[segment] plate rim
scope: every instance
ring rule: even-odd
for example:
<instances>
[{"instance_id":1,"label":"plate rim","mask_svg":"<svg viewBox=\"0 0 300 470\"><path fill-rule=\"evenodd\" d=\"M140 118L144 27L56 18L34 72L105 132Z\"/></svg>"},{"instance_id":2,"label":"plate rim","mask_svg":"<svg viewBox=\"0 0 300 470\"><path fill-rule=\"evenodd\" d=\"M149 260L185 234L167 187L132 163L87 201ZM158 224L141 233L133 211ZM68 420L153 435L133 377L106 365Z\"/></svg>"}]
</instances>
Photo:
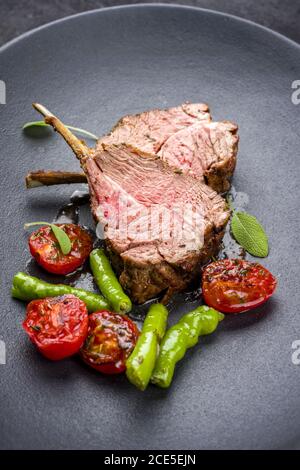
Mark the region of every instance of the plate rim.
<instances>
[{"instance_id":1,"label":"plate rim","mask_svg":"<svg viewBox=\"0 0 300 470\"><path fill-rule=\"evenodd\" d=\"M1 54L23 40L31 36L55 25L69 21L76 18L100 13L104 13L115 10L146 9L144 8L153 9L159 7L166 10L178 9L179 10L188 10L197 12L208 13L212 15L230 19L237 22L247 25L255 29L256 28L274 36L278 39L295 48L300 52L300 44L284 35L272 29L248 19L224 12L210 9L186 5L169 3L168 4L156 2L154 3L143 3L119 5L88 10L63 17L44 24L29 30L14 38L4 44L0 47L0 54Z\"/></svg>"}]
</instances>

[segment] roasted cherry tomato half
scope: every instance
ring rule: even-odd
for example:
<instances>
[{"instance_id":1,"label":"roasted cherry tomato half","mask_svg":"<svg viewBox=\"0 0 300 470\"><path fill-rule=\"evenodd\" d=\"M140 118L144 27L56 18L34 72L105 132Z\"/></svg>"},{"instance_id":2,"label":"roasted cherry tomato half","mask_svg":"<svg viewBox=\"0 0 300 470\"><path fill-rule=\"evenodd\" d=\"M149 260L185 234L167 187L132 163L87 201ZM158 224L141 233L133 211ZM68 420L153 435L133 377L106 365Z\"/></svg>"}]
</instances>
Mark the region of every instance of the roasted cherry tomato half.
<instances>
[{"instance_id":1,"label":"roasted cherry tomato half","mask_svg":"<svg viewBox=\"0 0 300 470\"><path fill-rule=\"evenodd\" d=\"M89 255L93 247L93 242L91 237L88 232L83 229L79 226L74 224L55 224L64 230L70 239L72 246L70 253L68 255L64 255L61 250L56 238L50 226L43 226L31 234L29 241L29 248L32 255L40 266L41 265L46 271L52 273L65 275L72 272L82 265Z\"/></svg>"},{"instance_id":2,"label":"roasted cherry tomato half","mask_svg":"<svg viewBox=\"0 0 300 470\"><path fill-rule=\"evenodd\" d=\"M52 297L32 301L27 305L26 318L23 323L24 328L31 340L45 357L52 360L59 360L73 355L79 351L87 335L88 329L88 314L86 306L80 299L73 295L69 294L58 297Z\"/></svg>"},{"instance_id":3,"label":"roasted cherry tomato half","mask_svg":"<svg viewBox=\"0 0 300 470\"><path fill-rule=\"evenodd\" d=\"M224 259L210 264L203 270L202 281L202 290L205 303L210 306L224 313L238 313L252 309L266 302L275 290L277 282L276 279L268 270L258 263L237 259Z\"/></svg>"},{"instance_id":4,"label":"roasted cherry tomato half","mask_svg":"<svg viewBox=\"0 0 300 470\"><path fill-rule=\"evenodd\" d=\"M99 312L92 313L89 317L89 326L87 338L81 350L81 355L84 361L89 365L99 371L106 374L118 374L124 372L126 368L125 363L136 344L139 332L135 323L126 316L104 310Z\"/></svg>"}]
</instances>

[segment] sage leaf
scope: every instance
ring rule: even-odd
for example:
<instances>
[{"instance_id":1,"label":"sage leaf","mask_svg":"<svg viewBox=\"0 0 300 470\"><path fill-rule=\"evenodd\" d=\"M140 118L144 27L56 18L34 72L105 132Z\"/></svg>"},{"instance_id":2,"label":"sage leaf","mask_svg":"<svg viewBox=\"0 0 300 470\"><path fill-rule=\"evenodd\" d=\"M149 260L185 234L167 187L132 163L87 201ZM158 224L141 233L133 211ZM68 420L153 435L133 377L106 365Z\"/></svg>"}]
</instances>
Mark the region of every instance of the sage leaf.
<instances>
[{"instance_id":1,"label":"sage leaf","mask_svg":"<svg viewBox=\"0 0 300 470\"><path fill-rule=\"evenodd\" d=\"M39 225L46 225L50 226L58 242L62 252L65 255L69 254L71 250L72 246L72 244L69 237L68 236L65 231L58 226L47 222L43 222L39 221L40 222L36 222L26 223L24 226L25 229L32 226Z\"/></svg>"},{"instance_id":2,"label":"sage leaf","mask_svg":"<svg viewBox=\"0 0 300 470\"><path fill-rule=\"evenodd\" d=\"M67 125L66 126L67 128L75 133L86 137L93 140L98 140L98 137L90 132L83 129ZM51 127L42 120L43 121L38 121L28 122L23 125L23 130L27 130L34 127Z\"/></svg>"},{"instance_id":3,"label":"sage leaf","mask_svg":"<svg viewBox=\"0 0 300 470\"><path fill-rule=\"evenodd\" d=\"M69 254L71 250L72 246L70 239L66 233L66 232L56 225L52 224L51 223L51 228L60 246L62 253L65 255Z\"/></svg>"},{"instance_id":4,"label":"sage leaf","mask_svg":"<svg viewBox=\"0 0 300 470\"><path fill-rule=\"evenodd\" d=\"M256 217L245 212L234 212L231 222L231 230L234 237L239 244L249 253L254 256L263 258L267 256L269 251L268 243L268 239L266 234L262 226L259 222Z\"/></svg>"}]
</instances>

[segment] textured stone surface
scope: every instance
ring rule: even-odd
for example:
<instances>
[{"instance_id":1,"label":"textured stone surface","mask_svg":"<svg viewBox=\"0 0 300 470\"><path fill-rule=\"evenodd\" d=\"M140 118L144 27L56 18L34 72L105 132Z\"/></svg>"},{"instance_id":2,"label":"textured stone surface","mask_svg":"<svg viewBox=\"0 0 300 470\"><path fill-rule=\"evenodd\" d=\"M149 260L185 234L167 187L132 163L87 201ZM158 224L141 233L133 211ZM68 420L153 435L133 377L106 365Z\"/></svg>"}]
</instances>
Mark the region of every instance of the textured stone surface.
<instances>
[{"instance_id":1,"label":"textured stone surface","mask_svg":"<svg viewBox=\"0 0 300 470\"><path fill-rule=\"evenodd\" d=\"M142 2L126 0L87 0L14 0L1 0L0 5L0 45L30 29L65 16L92 9L118 5L140 3L160 3L158 2ZM159 2L164 3L183 4L205 8L213 9L235 15L254 21L273 29L293 39L300 43L300 2L296 0L200 0L172 0Z\"/></svg>"},{"instance_id":2,"label":"textured stone surface","mask_svg":"<svg viewBox=\"0 0 300 470\"><path fill-rule=\"evenodd\" d=\"M300 441L300 369L291 361L292 343L300 336L299 297L297 282L299 275L299 107L291 103L291 82L300 76L300 47L259 27L220 15L188 9L154 7L138 8L134 7L79 16L43 29L4 49L0 53L1 73L8 86L7 105L1 108L0 118L1 140L1 186L2 206L0 230L0 246L2 255L0 339L7 344L7 365L0 365L0 448L61 448L108 449L269 448L296 447ZM245 209L262 221L270 238L270 255L262 263L278 276L279 284L275 297L256 311L226 318L215 334L201 340L179 363L171 390L161 390L151 386L141 394L124 377L105 377L82 364L78 357L52 364L37 353L22 330L21 323L24 316L24 304L10 298L11 278L16 271L25 269L29 257L23 223L36 220L52 220L59 207L68 202L74 188L66 187L40 188L30 191L24 189L24 176L28 171L40 168L74 170L80 166L63 140L53 133L44 138L30 138L20 131L23 122L39 118L30 105L39 99L65 121L99 134L109 130L120 116L154 107L162 107L201 99L210 104L214 119L235 119L240 127L240 149L233 183L237 191L248 194L249 202ZM170 324L198 303L183 300L174 303L170 317ZM80 222L91 224L88 207L80 209Z\"/></svg>"}]
</instances>

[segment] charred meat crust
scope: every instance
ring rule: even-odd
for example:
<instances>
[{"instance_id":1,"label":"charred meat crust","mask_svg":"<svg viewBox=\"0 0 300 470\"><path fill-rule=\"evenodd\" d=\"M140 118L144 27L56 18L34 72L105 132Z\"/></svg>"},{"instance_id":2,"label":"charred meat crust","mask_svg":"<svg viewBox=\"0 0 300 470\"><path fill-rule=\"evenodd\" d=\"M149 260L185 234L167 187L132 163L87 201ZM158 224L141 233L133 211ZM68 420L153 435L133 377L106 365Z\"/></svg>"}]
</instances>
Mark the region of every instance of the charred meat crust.
<instances>
[{"instance_id":1,"label":"charred meat crust","mask_svg":"<svg viewBox=\"0 0 300 470\"><path fill-rule=\"evenodd\" d=\"M207 238L205 246L201 253L195 253L194 258L193 269L187 271L179 266L170 264L162 258L160 261L154 264L146 260L144 262L135 262L130 258L115 251L111 245L109 240L106 241L106 246L112 263L114 268L119 275L121 284L129 294L133 302L140 304L152 298L164 293L162 302L167 303L173 294L181 291L187 288L190 283L199 277L199 284L200 280L201 267L210 261L211 258L217 255L224 235L225 227L223 230Z\"/></svg>"}]
</instances>

